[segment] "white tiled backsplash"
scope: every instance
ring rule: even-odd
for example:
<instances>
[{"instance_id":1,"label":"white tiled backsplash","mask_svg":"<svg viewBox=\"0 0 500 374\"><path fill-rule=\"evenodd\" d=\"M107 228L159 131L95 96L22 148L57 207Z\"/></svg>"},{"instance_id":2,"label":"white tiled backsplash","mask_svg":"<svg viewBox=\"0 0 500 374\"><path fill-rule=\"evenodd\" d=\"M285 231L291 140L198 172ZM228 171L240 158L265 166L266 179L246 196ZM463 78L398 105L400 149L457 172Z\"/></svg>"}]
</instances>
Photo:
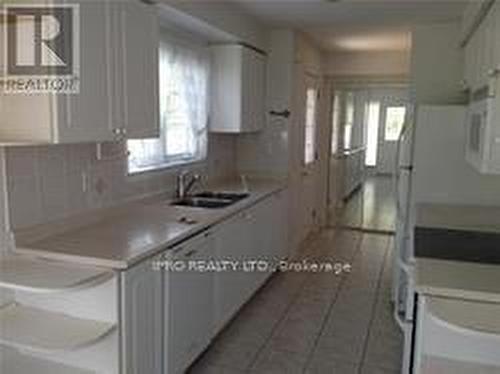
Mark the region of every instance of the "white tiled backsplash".
<instances>
[{"instance_id":1,"label":"white tiled backsplash","mask_svg":"<svg viewBox=\"0 0 500 374\"><path fill-rule=\"evenodd\" d=\"M173 193L175 189L175 178L179 168L128 176L124 144L103 144L102 150L103 160L96 160L96 144L80 144L6 148L6 170L11 229L19 229L53 221L95 209L115 205L119 203L146 195L167 191ZM210 134L207 160L181 169L191 169L210 178L220 178L232 176L236 173L236 161L235 142L232 136Z\"/></svg>"}]
</instances>

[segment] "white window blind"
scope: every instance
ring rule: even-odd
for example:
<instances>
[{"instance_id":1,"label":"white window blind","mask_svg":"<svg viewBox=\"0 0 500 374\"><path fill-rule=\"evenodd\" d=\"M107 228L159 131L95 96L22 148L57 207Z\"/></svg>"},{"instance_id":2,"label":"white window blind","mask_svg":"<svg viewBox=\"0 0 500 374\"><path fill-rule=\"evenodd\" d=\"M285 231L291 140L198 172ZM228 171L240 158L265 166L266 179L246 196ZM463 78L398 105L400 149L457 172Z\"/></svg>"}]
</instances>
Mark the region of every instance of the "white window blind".
<instances>
[{"instance_id":1,"label":"white window blind","mask_svg":"<svg viewBox=\"0 0 500 374\"><path fill-rule=\"evenodd\" d=\"M130 155L128 165L129 173L133 173L202 160L206 157L207 145L208 95L209 73L209 56L206 48L163 37L159 47L159 81L160 137L152 139L136 139L128 140L127 144Z\"/></svg>"}]
</instances>

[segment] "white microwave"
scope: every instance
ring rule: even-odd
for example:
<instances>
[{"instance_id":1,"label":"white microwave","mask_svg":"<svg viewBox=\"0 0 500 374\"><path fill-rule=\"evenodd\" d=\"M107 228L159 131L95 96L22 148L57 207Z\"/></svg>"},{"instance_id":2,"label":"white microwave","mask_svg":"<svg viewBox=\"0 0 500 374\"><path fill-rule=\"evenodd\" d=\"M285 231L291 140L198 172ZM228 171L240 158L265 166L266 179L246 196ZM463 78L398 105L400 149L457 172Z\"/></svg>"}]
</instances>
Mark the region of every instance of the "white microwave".
<instances>
[{"instance_id":1,"label":"white microwave","mask_svg":"<svg viewBox=\"0 0 500 374\"><path fill-rule=\"evenodd\" d=\"M499 81L496 77L491 79L490 84L479 89L472 93L467 116L466 141L466 159L472 165L481 173L486 174L500 174L500 90L498 86Z\"/></svg>"}]
</instances>

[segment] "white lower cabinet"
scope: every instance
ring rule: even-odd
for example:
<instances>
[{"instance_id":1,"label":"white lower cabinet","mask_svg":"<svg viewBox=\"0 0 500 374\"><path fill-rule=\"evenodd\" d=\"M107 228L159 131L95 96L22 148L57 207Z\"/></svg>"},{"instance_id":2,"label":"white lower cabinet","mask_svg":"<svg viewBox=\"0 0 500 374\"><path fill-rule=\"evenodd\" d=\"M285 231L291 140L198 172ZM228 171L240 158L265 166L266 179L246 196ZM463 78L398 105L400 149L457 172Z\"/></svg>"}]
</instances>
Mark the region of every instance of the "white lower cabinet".
<instances>
[{"instance_id":1,"label":"white lower cabinet","mask_svg":"<svg viewBox=\"0 0 500 374\"><path fill-rule=\"evenodd\" d=\"M228 268L224 271L217 273L215 277L215 326L217 332L229 321L248 298L252 281L252 274L241 268L244 260L250 259L254 241L253 222L252 216L249 212L245 211L228 220L217 226L215 234L216 238L216 260L229 263ZM237 266L237 269L233 269L232 266Z\"/></svg>"},{"instance_id":2,"label":"white lower cabinet","mask_svg":"<svg viewBox=\"0 0 500 374\"><path fill-rule=\"evenodd\" d=\"M272 195L260 204L256 206L256 231L255 235L260 242L257 246L259 256L265 258L274 260L288 258L287 245L287 241L288 227L287 222L288 218L287 207L287 190L282 190Z\"/></svg>"},{"instance_id":3,"label":"white lower cabinet","mask_svg":"<svg viewBox=\"0 0 500 374\"><path fill-rule=\"evenodd\" d=\"M162 374L162 341L163 333L162 329L163 323L163 274L155 268L154 264L159 258L147 260L126 271L122 277L122 347L123 353L122 374Z\"/></svg>"},{"instance_id":4,"label":"white lower cabinet","mask_svg":"<svg viewBox=\"0 0 500 374\"><path fill-rule=\"evenodd\" d=\"M163 262L162 271L154 270L151 259L125 272L123 279L123 344L124 350L123 373L174 374L183 373L208 346L217 333L233 318L238 311L265 282L271 274L271 270L263 271L252 268L258 260L276 261L286 257L286 190L272 195L209 229L168 249L159 257ZM222 261L238 265L235 271L229 265L222 271L213 271L216 265L220 268ZM207 269L206 265L212 265L212 269Z\"/></svg>"},{"instance_id":5,"label":"white lower cabinet","mask_svg":"<svg viewBox=\"0 0 500 374\"><path fill-rule=\"evenodd\" d=\"M46 374L176 374L185 372L194 361L208 346L213 338L263 284L271 273L250 268L258 260L277 260L284 257L286 244L286 192L281 190L209 229L166 250L157 256L143 261L121 273L60 263L14 256L0 260L0 291L4 305L0 312L0 344L0 372L11 374L38 372ZM237 270L216 271L217 260L236 261L239 266ZM35 274L47 274L43 283L31 275Z\"/></svg>"},{"instance_id":6,"label":"white lower cabinet","mask_svg":"<svg viewBox=\"0 0 500 374\"><path fill-rule=\"evenodd\" d=\"M271 270L265 272L255 261L277 262L287 256L287 239L286 190L274 194L241 213L217 226L215 234L216 238L216 252L217 260L228 261L234 261L240 265L237 271L230 270L216 273L215 280L215 325L216 331L220 331L223 327L235 314L241 307L263 284L271 274ZM242 265L247 260L246 267Z\"/></svg>"},{"instance_id":7,"label":"white lower cabinet","mask_svg":"<svg viewBox=\"0 0 500 374\"><path fill-rule=\"evenodd\" d=\"M165 332L164 337L166 373L183 373L196 358L209 344L213 336L213 286L214 272L202 271L202 267L214 258L214 238L210 232L205 232L171 249L166 256L167 263L173 266L165 270L164 296L165 300Z\"/></svg>"}]
</instances>

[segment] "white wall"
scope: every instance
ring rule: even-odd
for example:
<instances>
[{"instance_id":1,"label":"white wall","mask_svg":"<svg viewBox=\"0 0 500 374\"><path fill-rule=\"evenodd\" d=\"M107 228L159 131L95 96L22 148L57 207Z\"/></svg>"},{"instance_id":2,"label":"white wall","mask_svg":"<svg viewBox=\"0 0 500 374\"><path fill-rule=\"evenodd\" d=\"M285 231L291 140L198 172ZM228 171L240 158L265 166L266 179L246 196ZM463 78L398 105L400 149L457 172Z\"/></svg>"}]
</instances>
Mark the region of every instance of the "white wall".
<instances>
[{"instance_id":1,"label":"white wall","mask_svg":"<svg viewBox=\"0 0 500 374\"><path fill-rule=\"evenodd\" d=\"M173 194L175 190L175 177L179 169L189 169L213 178L222 178L234 175L236 171L234 142L230 135L209 135L208 160L196 164L179 168L145 173L131 176L127 175L127 161L122 144L105 144L103 155L113 159L98 161L95 156L95 145L89 144L61 145L30 147L15 147L6 149L6 169L11 223L14 230L54 221L101 208L105 208L147 195L164 192ZM83 175L87 177L85 191Z\"/></svg>"},{"instance_id":2,"label":"white wall","mask_svg":"<svg viewBox=\"0 0 500 374\"><path fill-rule=\"evenodd\" d=\"M297 32L296 37L295 62L301 64L306 72L309 73L319 75L323 75L323 61L324 57L318 46L315 45L311 38L301 32Z\"/></svg>"},{"instance_id":3,"label":"white wall","mask_svg":"<svg viewBox=\"0 0 500 374\"><path fill-rule=\"evenodd\" d=\"M265 128L261 133L238 136L237 144L238 166L239 172L272 175L288 178L289 193L290 246L294 252L298 247L301 239L300 231L302 222L300 214L303 200L301 193L301 177L303 148L301 144L302 127L304 119L305 91L303 86L306 74L312 74L319 77L323 92L325 89L322 74L322 54L306 36L289 29L279 29L270 31L268 63L268 110L281 111L287 109L291 111L291 117L286 119L268 116ZM321 107L319 115L320 121L319 150L322 156L321 165L327 165L328 129L323 125L327 106L321 104L325 102L327 95L323 95L325 99L319 101ZM310 195L326 208L326 174L322 174L318 189ZM320 167L322 171L327 167Z\"/></svg>"},{"instance_id":4,"label":"white wall","mask_svg":"<svg viewBox=\"0 0 500 374\"><path fill-rule=\"evenodd\" d=\"M389 51L385 52L341 52L331 53L326 56L324 63L325 74L335 77L396 77L403 78L407 77L410 71L410 56L409 52L394 52Z\"/></svg>"},{"instance_id":5,"label":"white wall","mask_svg":"<svg viewBox=\"0 0 500 374\"><path fill-rule=\"evenodd\" d=\"M260 133L240 135L237 138L237 152L238 168L242 173L264 174L287 177L289 160L289 133L291 119L266 115L266 124ZM271 30L269 41L270 48L267 58L267 98L266 110L282 111L292 109L292 98L294 87L293 77L294 71L295 36L292 30L288 29Z\"/></svg>"},{"instance_id":6,"label":"white wall","mask_svg":"<svg viewBox=\"0 0 500 374\"><path fill-rule=\"evenodd\" d=\"M464 99L461 90L461 81L463 77L463 69L464 57L460 47L461 33L461 25L458 21L450 23L421 25L414 27L412 34L411 79L411 90L412 100L418 104L448 104L461 103Z\"/></svg>"}]
</instances>

